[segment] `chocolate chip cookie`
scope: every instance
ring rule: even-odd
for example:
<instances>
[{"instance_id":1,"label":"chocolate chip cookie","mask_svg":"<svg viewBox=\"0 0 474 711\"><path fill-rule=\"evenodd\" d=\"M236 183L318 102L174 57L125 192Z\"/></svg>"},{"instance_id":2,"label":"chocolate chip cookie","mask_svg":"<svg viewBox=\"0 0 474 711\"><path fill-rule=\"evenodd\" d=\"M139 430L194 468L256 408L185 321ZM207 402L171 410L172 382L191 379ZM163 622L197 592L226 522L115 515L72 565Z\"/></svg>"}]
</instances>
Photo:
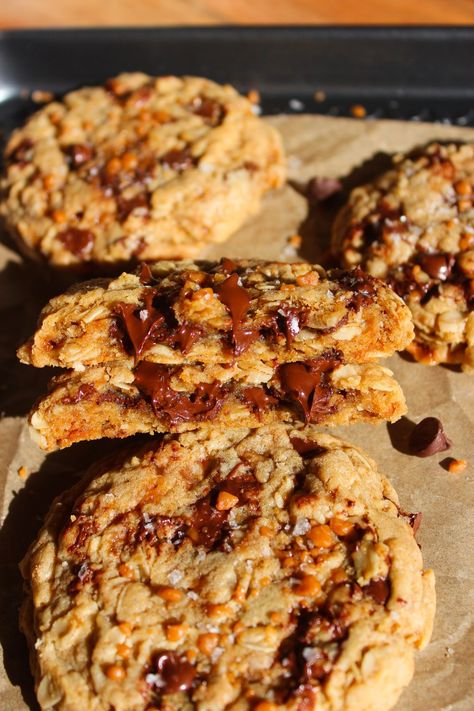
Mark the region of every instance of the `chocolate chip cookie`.
<instances>
[{"instance_id":1,"label":"chocolate chip cookie","mask_svg":"<svg viewBox=\"0 0 474 711\"><path fill-rule=\"evenodd\" d=\"M411 155L395 157L393 168L372 183L355 189L336 220L333 237L335 250L345 267L361 267L373 275L385 279L406 302L412 311L416 333L415 339L407 349L417 360L426 364L457 363L467 372L474 372L474 144L452 145L433 144Z\"/></svg>"},{"instance_id":2,"label":"chocolate chip cookie","mask_svg":"<svg viewBox=\"0 0 474 711\"><path fill-rule=\"evenodd\" d=\"M42 709L141 711L156 709L214 711L234 710L384 711L392 707L413 673L414 652L429 641L435 604L433 573L423 570L421 554L407 516L399 510L396 492L362 451L309 426L295 428L280 424L251 431L245 428L198 432L156 440L127 460L101 467L54 503L43 528L21 566L28 590L20 620L30 645L38 700Z\"/></svg>"},{"instance_id":3,"label":"chocolate chip cookie","mask_svg":"<svg viewBox=\"0 0 474 711\"><path fill-rule=\"evenodd\" d=\"M5 151L5 171L0 184L2 197L0 212L10 230L29 254L40 256L53 265L67 267L114 264L131 261L195 256L204 245L222 242L241 226L246 219L258 211L263 193L284 183L285 171L282 144L278 133L255 114L253 105L232 88L197 77L151 77L141 73L121 74L103 86L83 88L43 107L11 135Z\"/></svg>"},{"instance_id":4,"label":"chocolate chip cookie","mask_svg":"<svg viewBox=\"0 0 474 711\"><path fill-rule=\"evenodd\" d=\"M138 274L123 274L117 279L86 282L51 300L40 316L36 333L18 352L21 361L39 367L50 365L77 369L123 360L132 366L143 360L175 366L185 363L236 364L246 371L272 364L313 358L331 349L339 350L347 362L368 362L405 348L413 337L413 327L409 310L398 296L382 282L359 271L345 272L338 270L327 272L317 265L222 259L220 263L202 262L160 262L143 267Z\"/></svg>"},{"instance_id":5,"label":"chocolate chip cookie","mask_svg":"<svg viewBox=\"0 0 474 711\"><path fill-rule=\"evenodd\" d=\"M363 421L378 424L384 421L397 421L407 410L402 390L390 370L377 364L346 364L340 351L332 350L310 360L263 367L245 373L237 366L170 366L144 361L131 369L126 365L112 364L87 368L84 372L70 372L51 380L48 394L35 405L30 415L30 431L33 439L46 451L67 447L76 442L104 438L123 438L139 433L181 432L198 428L217 428L241 426L256 427L273 422L301 420L326 425L344 425Z\"/></svg>"}]
</instances>

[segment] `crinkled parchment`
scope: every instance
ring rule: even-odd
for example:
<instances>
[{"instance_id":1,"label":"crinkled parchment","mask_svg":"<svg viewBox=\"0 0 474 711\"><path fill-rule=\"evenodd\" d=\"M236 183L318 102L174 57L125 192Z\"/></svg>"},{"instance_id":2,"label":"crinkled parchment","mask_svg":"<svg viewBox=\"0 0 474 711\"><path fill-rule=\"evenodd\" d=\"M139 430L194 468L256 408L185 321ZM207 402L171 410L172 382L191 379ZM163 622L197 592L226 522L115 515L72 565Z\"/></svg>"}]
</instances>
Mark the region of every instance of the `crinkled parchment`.
<instances>
[{"instance_id":1,"label":"crinkled parchment","mask_svg":"<svg viewBox=\"0 0 474 711\"><path fill-rule=\"evenodd\" d=\"M474 464L474 378L444 367L427 368L396 355L389 362L407 394L409 416L391 427L363 425L339 429L339 435L366 449L396 485L404 511L424 512L419 537L426 565L436 572L438 606L433 639L428 649L418 655L415 678L396 708L403 711L473 711L472 671L474 660L472 617L474 597L472 530L474 522L472 484ZM62 290L53 280L24 263L10 248L0 246L0 373L0 408L5 417L0 423L0 513L3 523L0 535L0 639L3 649L3 664L0 679L0 708L10 711L36 707L29 673L26 646L16 624L22 588L17 565L37 531L45 512L56 495L73 483L88 464L124 443L119 442L84 443L45 457L29 439L25 416L34 399L44 390L49 373L15 363L14 349L31 333L37 314L51 292ZM289 158L290 184L266 199L261 213L221 247L209 249L204 257L257 257L293 260L300 258L319 260L327 249L328 229L341 196L320 206L310 205L300 191L307 180L315 176L342 177L346 189L367 180L387 166L388 155L434 139L474 140L474 130L439 125L382 121L363 121L312 116L280 117L269 119L282 131ZM406 437L413 423L428 415L438 415L454 445L450 452L421 459L406 454ZM468 468L463 474L449 474L440 464L447 454L468 460ZM298 254L287 244L287 237L299 233L304 239ZM19 467L25 467L28 477L18 476Z\"/></svg>"}]
</instances>

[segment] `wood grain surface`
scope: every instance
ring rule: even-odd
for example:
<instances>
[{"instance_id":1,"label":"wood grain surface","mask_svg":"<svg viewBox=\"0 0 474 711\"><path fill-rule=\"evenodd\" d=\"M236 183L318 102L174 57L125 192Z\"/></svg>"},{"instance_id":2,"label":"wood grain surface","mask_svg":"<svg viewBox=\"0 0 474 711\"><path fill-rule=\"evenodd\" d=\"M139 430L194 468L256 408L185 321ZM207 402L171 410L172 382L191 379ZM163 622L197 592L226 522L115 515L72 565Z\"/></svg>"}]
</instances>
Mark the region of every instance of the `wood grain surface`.
<instances>
[{"instance_id":1,"label":"wood grain surface","mask_svg":"<svg viewBox=\"0 0 474 711\"><path fill-rule=\"evenodd\" d=\"M358 0L239 0L0 0L0 29L18 28L74 26L166 25L261 24L463 24L474 25L474 0L366 0L362 2Z\"/></svg>"}]
</instances>

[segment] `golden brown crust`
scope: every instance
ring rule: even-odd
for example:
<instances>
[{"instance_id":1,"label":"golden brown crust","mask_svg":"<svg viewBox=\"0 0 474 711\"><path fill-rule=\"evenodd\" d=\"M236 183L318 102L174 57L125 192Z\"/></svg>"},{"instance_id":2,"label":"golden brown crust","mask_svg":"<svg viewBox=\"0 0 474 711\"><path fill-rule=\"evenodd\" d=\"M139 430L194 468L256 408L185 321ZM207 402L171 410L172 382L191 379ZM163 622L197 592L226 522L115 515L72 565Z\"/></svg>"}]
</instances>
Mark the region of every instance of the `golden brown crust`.
<instances>
[{"instance_id":1,"label":"golden brown crust","mask_svg":"<svg viewBox=\"0 0 474 711\"><path fill-rule=\"evenodd\" d=\"M29 594L22 610L22 623L33 650L38 699L43 709L136 711L153 707L175 711L253 711L263 698L278 710L296 711L305 698L307 711L384 711L390 708L412 676L414 648L426 642L435 603L431 575L422 574L422 558L410 526L398 510L396 492L361 451L309 426L296 428L282 424L256 429L200 431L166 438L125 461L88 474L82 483L56 501L39 536L21 566Z\"/></svg>"},{"instance_id":2,"label":"golden brown crust","mask_svg":"<svg viewBox=\"0 0 474 711\"><path fill-rule=\"evenodd\" d=\"M258 211L263 193L281 185L285 177L282 143L277 131L255 115L252 104L232 88L197 77L152 77L139 73L116 76L103 86L79 89L42 108L10 136L5 153L6 169L0 185L3 195L0 210L9 228L26 250L54 265L64 267L195 256L205 245L224 241L250 216Z\"/></svg>"}]
</instances>

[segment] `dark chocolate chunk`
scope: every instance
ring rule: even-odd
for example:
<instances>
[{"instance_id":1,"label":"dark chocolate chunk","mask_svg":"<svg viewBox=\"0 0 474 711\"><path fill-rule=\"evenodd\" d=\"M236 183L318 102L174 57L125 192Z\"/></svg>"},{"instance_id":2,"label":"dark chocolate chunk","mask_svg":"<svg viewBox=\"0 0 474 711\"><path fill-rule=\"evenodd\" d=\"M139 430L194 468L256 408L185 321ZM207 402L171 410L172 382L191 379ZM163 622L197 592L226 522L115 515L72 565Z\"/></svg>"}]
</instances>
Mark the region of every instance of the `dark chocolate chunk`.
<instances>
[{"instance_id":1,"label":"dark chocolate chunk","mask_svg":"<svg viewBox=\"0 0 474 711\"><path fill-rule=\"evenodd\" d=\"M204 331L203 327L195 324L185 322L175 330L174 334L171 338L172 344L178 346L183 354L185 354L189 352L196 341L203 335Z\"/></svg>"},{"instance_id":2,"label":"dark chocolate chunk","mask_svg":"<svg viewBox=\"0 0 474 711\"><path fill-rule=\"evenodd\" d=\"M415 513L410 513L406 515L408 519L409 524L413 531L414 536L416 536L418 530L421 524L423 515L420 511Z\"/></svg>"},{"instance_id":3,"label":"dark chocolate chunk","mask_svg":"<svg viewBox=\"0 0 474 711\"><path fill-rule=\"evenodd\" d=\"M285 305L284 305L278 310L277 319L277 324L281 332L285 335L288 347L290 346L296 336L307 321L308 311L305 309L299 309Z\"/></svg>"},{"instance_id":4,"label":"dark chocolate chunk","mask_svg":"<svg viewBox=\"0 0 474 711\"><path fill-rule=\"evenodd\" d=\"M93 151L91 147L85 144L74 144L67 146L64 150L69 158L72 167L77 168L84 164L92 159L93 155Z\"/></svg>"},{"instance_id":5,"label":"dark chocolate chunk","mask_svg":"<svg viewBox=\"0 0 474 711\"><path fill-rule=\"evenodd\" d=\"M192 686L196 674L196 670L184 656L180 656L177 652L170 650L160 650L154 656L150 670L151 674L147 676L147 681L155 690L159 694L174 694L180 691L188 691ZM159 683L149 682L151 675L155 675L159 676Z\"/></svg>"},{"instance_id":6,"label":"dark chocolate chunk","mask_svg":"<svg viewBox=\"0 0 474 711\"><path fill-rule=\"evenodd\" d=\"M375 578L370 581L368 585L364 586L362 589L365 594L370 596L376 603L381 605L385 605L390 595L390 585L388 579Z\"/></svg>"},{"instance_id":7,"label":"dark chocolate chunk","mask_svg":"<svg viewBox=\"0 0 474 711\"><path fill-rule=\"evenodd\" d=\"M117 215L120 222L124 222L127 219L131 212L137 208L149 208L149 194L145 193L140 193L133 197L134 198L126 199L120 195L116 197Z\"/></svg>"},{"instance_id":8,"label":"dark chocolate chunk","mask_svg":"<svg viewBox=\"0 0 474 711\"><path fill-rule=\"evenodd\" d=\"M223 106L215 99L199 96L194 99L189 108L195 114L203 118L210 126L216 126L220 124L225 115L225 111Z\"/></svg>"},{"instance_id":9,"label":"dark chocolate chunk","mask_svg":"<svg viewBox=\"0 0 474 711\"><path fill-rule=\"evenodd\" d=\"M117 313L128 336L133 346L135 357L139 358L142 354L154 341L154 337L157 331L163 327L165 320L164 314L153 306L153 300L156 292L152 289L148 289L144 296L144 304L141 308L131 304L118 304L116 308Z\"/></svg>"},{"instance_id":10,"label":"dark chocolate chunk","mask_svg":"<svg viewBox=\"0 0 474 711\"><path fill-rule=\"evenodd\" d=\"M314 442L304 440L298 437L294 436L289 438L293 447L303 459L308 458L312 458L324 453L326 449Z\"/></svg>"},{"instance_id":11,"label":"dark chocolate chunk","mask_svg":"<svg viewBox=\"0 0 474 711\"><path fill-rule=\"evenodd\" d=\"M151 400L154 411L158 418L167 415L172 425L181 422L209 419L217 415L223 403L226 393L226 387L216 381L209 383L202 383L198 385L193 393L189 395L175 390L170 385L171 369L164 365L148 362L142 362L134 369L135 384L144 395Z\"/></svg>"},{"instance_id":12,"label":"dark chocolate chunk","mask_svg":"<svg viewBox=\"0 0 474 711\"><path fill-rule=\"evenodd\" d=\"M358 267L350 271L344 271L336 269L331 272L331 277L338 279L342 288L347 289L355 293L347 307L357 312L363 306L368 305L372 302L377 292L375 279L367 274Z\"/></svg>"},{"instance_id":13,"label":"dark chocolate chunk","mask_svg":"<svg viewBox=\"0 0 474 711\"><path fill-rule=\"evenodd\" d=\"M66 249L77 257L86 260L90 257L94 243L94 235L90 230L86 230L75 228L70 228L57 234L57 239L64 245Z\"/></svg>"},{"instance_id":14,"label":"dark chocolate chunk","mask_svg":"<svg viewBox=\"0 0 474 711\"><path fill-rule=\"evenodd\" d=\"M441 421L434 417L427 417L417 424L411 433L409 440L409 448L412 453L420 457L426 457L446 450L450 448L452 443L445 434Z\"/></svg>"},{"instance_id":15,"label":"dark chocolate chunk","mask_svg":"<svg viewBox=\"0 0 474 711\"><path fill-rule=\"evenodd\" d=\"M89 399L95 394L96 390L93 384L89 383L84 383L78 388L77 392L73 395L62 398L62 403L67 405L72 404L76 404L81 401Z\"/></svg>"},{"instance_id":16,"label":"dark chocolate chunk","mask_svg":"<svg viewBox=\"0 0 474 711\"><path fill-rule=\"evenodd\" d=\"M188 147L180 150L177 149L169 151L160 158L160 162L176 171L180 172L186 170L194 165L194 159Z\"/></svg>"},{"instance_id":17,"label":"dark chocolate chunk","mask_svg":"<svg viewBox=\"0 0 474 711\"><path fill-rule=\"evenodd\" d=\"M144 262L141 262L139 270L139 277L141 284L145 285L149 285L153 283L153 278L152 273L148 264Z\"/></svg>"},{"instance_id":18,"label":"dark chocolate chunk","mask_svg":"<svg viewBox=\"0 0 474 711\"><path fill-rule=\"evenodd\" d=\"M29 139L24 139L13 149L9 152L6 152L5 157L8 162L14 162L23 164L29 162L31 159L31 150L33 147L33 142Z\"/></svg>"},{"instance_id":19,"label":"dark chocolate chunk","mask_svg":"<svg viewBox=\"0 0 474 711\"><path fill-rule=\"evenodd\" d=\"M246 388L245 389L242 394L242 400L252 408L258 415L262 412L266 411L272 406L278 403L278 399L268 393L264 387L255 386Z\"/></svg>"},{"instance_id":20,"label":"dark chocolate chunk","mask_svg":"<svg viewBox=\"0 0 474 711\"><path fill-rule=\"evenodd\" d=\"M334 178L320 177L315 177L309 181L306 190L308 198L318 202L322 202L328 199L342 190L342 183L338 180Z\"/></svg>"},{"instance_id":21,"label":"dark chocolate chunk","mask_svg":"<svg viewBox=\"0 0 474 711\"><path fill-rule=\"evenodd\" d=\"M248 328L244 328L242 324L243 320L249 309L251 301L248 291L239 282L239 278L236 273L232 273L217 289L217 293L220 300L229 310L233 322L232 337L235 355L239 355L247 349L259 336L259 330Z\"/></svg>"},{"instance_id":22,"label":"dark chocolate chunk","mask_svg":"<svg viewBox=\"0 0 474 711\"><path fill-rule=\"evenodd\" d=\"M431 278L441 280L439 281L444 281L449 278L455 260L452 255L441 253L434 254L419 254L418 261L421 267Z\"/></svg>"},{"instance_id":23,"label":"dark chocolate chunk","mask_svg":"<svg viewBox=\"0 0 474 711\"><path fill-rule=\"evenodd\" d=\"M341 362L340 354L336 352L331 352L311 361L284 364L278 367L278 373L283 391L289 399L299 404L302 410L306 422L312 421L316 422L324 415L331 411L330 399L334 392L327 377Z\"/></svg>"}]
</instances>

